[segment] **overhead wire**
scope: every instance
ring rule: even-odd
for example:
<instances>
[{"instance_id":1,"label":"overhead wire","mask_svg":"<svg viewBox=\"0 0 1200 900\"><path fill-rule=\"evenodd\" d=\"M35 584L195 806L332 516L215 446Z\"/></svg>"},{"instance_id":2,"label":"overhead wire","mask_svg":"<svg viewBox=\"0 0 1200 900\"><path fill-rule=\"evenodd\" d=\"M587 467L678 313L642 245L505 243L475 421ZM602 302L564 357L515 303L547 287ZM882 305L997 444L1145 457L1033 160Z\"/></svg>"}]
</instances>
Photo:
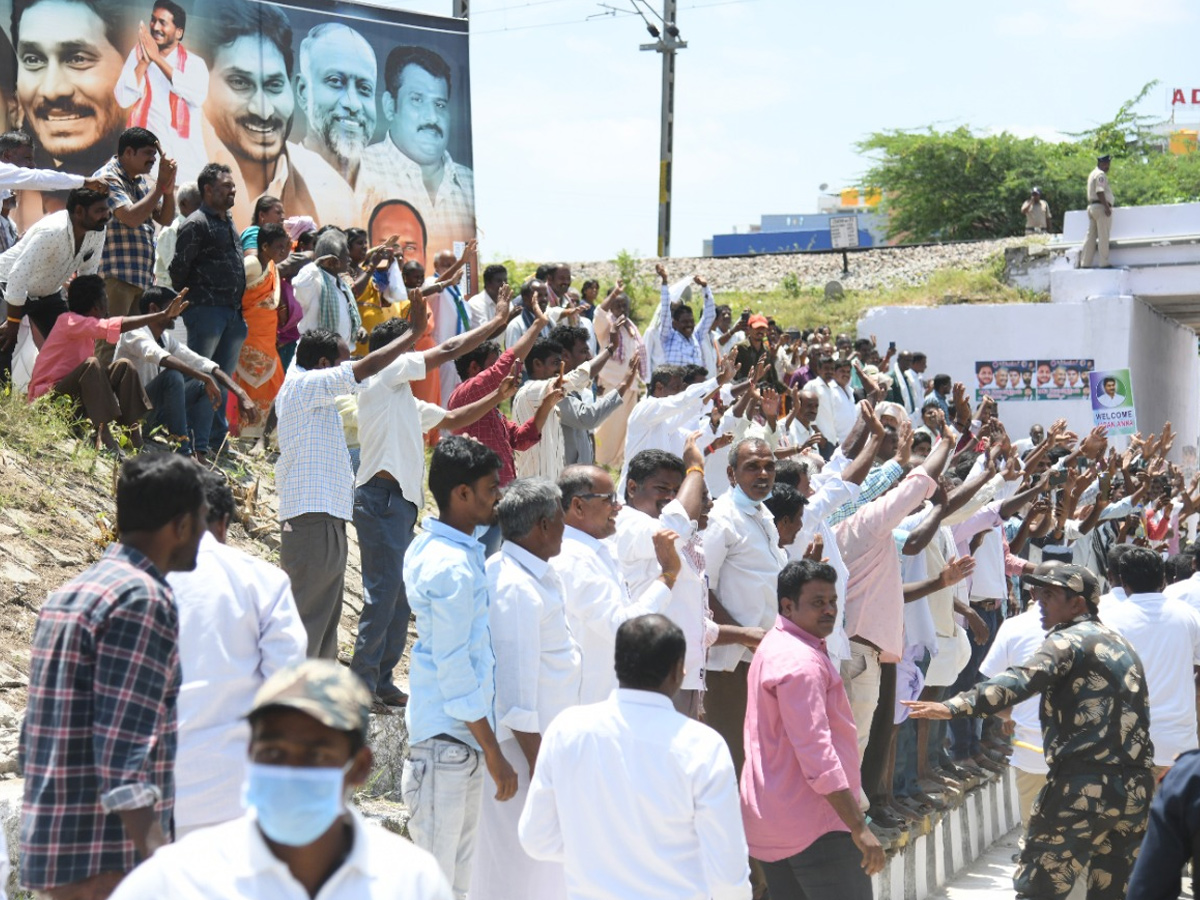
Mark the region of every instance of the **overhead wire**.
<instances>
[{"instance_id":1,"label":"overhead wire","mask_svg":"<svg viewBox=\"0 0 1200 900\"><path fill-rule=\"evenodd\" d=\"M472 36L479 36L527 30L585 24L606 19L637 15L641 12L633 9L627 10L611 9L608 13L591 15L583 19L576 18L564 20L499 27L480 31L472 30ZM562 2L567 0L531 0L531 2L475 12L471 13L473 18L486 14L516 10ZM680 11L687 11L757 2L762 0L716 0L716 2L698 3L680 7Z\"/></svg>"}]
</instances>

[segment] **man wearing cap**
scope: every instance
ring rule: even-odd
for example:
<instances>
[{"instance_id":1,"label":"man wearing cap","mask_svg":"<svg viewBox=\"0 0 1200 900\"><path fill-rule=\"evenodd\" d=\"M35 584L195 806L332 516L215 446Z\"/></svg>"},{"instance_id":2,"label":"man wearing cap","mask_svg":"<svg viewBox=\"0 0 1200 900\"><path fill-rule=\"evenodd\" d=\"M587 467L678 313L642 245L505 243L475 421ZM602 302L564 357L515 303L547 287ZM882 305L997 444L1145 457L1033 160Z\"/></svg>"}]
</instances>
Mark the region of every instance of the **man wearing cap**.
<instances>
[{"instance_id":1,"label":"man wearing cap","mask_svg":"<svg viewBox=\"0 0 1200 900\"><path fill-rule=\"evenodd\" d=\"M1031 234L1047 233L1050 229L1051 214L1048 204L1043 197L1039 187L1032 187L1031 196L1022 204L1021 211L1026 219L1025 234Z\"/></svg>"},{"instance_id":2,"label":"man wearing cap","mask_svg":"<svg viewBox=\"0 0 1200 900\"><path fill-rule=\"evenodd\" d=\"M1148 688L1143 666L1129 642L1099 621L1097 614L1099 587L1096 576L1084 567L1049 561L1024 578L1041 608L1042 622L1048 633L1044 644L1023 665L1011 667L944 702L905 701L913 717L937 719L993 714L1042 693L1041 716L1046 760L1050 769L1046 784L1035 803L1014 880L1017 897L1067 897L1083 868L1089 868L1088 895L1091 900L1124 899L1132 866L1146 828L1153 787L1153 746L1149 731Z\"/></svg>"},{"instance_id":3,"label":"man wearing cap","mask_svg":"<svg viewBox=\"0 0 1200 900\"><path fill-rule=\"evenodd\" d=\"M765 354L768 364L760 383L765 383L780 393L785 390L778 377L774 363L775 353L767 341L768 321L764 315L755 314L750 316L746 324L747 341L736 346L735 355L735 380L739 381L754 377L756 365Z\"/></svg>"},{"instance_id":4,"label":"man wearing cap","mask_svg":"<svg viewBox=\"0 0 1200 900\"><path fill-rule=\"evenodd\" d=\"M1111 155L1098 156L1096 168L1090 173L1087 181L1088 219L1088 230L1083 244L1080 264L1081 268L1092 268L1099 247L1099 268L1109 268L1109 238L1111 230L1113 202L1113 196L1107 175L1111 162Z\"/></svg>"},{"instance_id":5,"label":"man wearing cap","mask_svg":"<svg viewBox=\"0 0 1200 900\"><path fill-rule=\"evenodd\" d=\"M199 831L160 851L122 882L112 900L157 900L161 898L304 898L378 900L418 897L428 900L451 900L449 887L433 856L379 827L369 824L345 802L352 791L368 779L374 758L366 742L371 694L356 675L332 660L307 660L277 672L259 689L248 717L251 733L245 796L249 811L237 820Z\"/></svg>"}]
</instances>

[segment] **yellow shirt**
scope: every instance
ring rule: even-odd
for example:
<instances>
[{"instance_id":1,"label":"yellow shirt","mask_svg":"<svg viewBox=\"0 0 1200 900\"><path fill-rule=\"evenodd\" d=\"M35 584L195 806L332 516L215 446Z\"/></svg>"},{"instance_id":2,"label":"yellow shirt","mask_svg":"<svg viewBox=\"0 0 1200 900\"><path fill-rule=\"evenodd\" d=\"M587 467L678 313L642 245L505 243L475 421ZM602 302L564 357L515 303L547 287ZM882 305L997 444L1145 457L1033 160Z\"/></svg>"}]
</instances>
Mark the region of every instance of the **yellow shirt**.
<instances>
[{"instance_id":1,"label":"yellow shirt","mask_svg":"<svg viewBox=\"0 0 1200 900\"><path fill-rule=\"evenodd\" d=\"M395 318L406 318L410 301L406 300L399 304L395 303L384 305L378 288L372 279L357 301L363 327L369 335L373 328L385 321ZM357 358L364 356L368 353L368 343L356 344L353 355Z\"/></svg>"}]
</instances>

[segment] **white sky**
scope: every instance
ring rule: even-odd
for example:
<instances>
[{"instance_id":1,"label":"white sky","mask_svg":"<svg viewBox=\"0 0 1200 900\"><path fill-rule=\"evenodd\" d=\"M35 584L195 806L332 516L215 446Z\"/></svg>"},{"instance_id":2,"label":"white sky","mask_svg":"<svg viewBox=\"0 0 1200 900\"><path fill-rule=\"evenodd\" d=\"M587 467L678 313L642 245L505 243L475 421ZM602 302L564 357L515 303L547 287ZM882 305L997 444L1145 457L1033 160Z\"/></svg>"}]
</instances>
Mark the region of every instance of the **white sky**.
<instances>
[{"instance_id":1,"label":"white sky","mask_svg":"<svg viewBox=\"0 0 1200 900\"><path fill-rule=\"evenodd\" d=\"M852 145L872 130L957 125L1050 137L1105 121L1148 80L1163 82L1142 110L1165 115L1171 87L1200 88L1194 41L1200 5L1192 0L1012 0L998 5L949 0L821 2L810 0L679 0L678 26L689 46L678 55L672 254L699 255L703 238L757 221L761 214L814 212L819 185L851 186L867 167ZM612 257L620 248L652 255L656 246L661 62L658 54L637 50L650 37L634 15L584 19L603 10L595 0L472 0L472 89L477 212L484 257L593 259ZM448 15L451 0L389 0L397 6ZM632 0L608 0L626 8Z\"/></svg>"}]
</instances>

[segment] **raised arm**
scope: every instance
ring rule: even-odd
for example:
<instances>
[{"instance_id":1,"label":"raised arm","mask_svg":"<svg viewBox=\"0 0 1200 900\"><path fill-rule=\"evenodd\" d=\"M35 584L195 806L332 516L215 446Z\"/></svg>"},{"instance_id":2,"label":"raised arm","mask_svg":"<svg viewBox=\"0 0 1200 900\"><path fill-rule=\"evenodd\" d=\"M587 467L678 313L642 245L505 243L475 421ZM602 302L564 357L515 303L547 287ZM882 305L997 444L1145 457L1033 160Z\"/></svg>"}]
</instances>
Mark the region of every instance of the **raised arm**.
<instances>
[{"instance_id":1,"label":"raised arm","mask_svg":"<svg viewBox=\"0 0 1200 900\"><path fill-rule=\"evenodd\" d=\"M427 303L421 295L419 289L414 289L410 294L411 307L409 316L410 328L407 332L383 347L368 354L364 357L352 362L352 370L356 381L360 383L383 370L402 354L409 351L424 333L428 323L428 310Z\"/></svg>"},{"instance_id":2,"label":"raised arm","mask_svg":"<svg viewBox=\"0 0 1200 900\"><path fill-rule=\"evenodd\" d=\"M498 327L503 328L507 322L512 294L505 295L502 291L498 298L493 318L484 324L451 338L424 352L424 356L427 370L453 360L476 348L495 333Z\"/></svg>"}]
</instances>

